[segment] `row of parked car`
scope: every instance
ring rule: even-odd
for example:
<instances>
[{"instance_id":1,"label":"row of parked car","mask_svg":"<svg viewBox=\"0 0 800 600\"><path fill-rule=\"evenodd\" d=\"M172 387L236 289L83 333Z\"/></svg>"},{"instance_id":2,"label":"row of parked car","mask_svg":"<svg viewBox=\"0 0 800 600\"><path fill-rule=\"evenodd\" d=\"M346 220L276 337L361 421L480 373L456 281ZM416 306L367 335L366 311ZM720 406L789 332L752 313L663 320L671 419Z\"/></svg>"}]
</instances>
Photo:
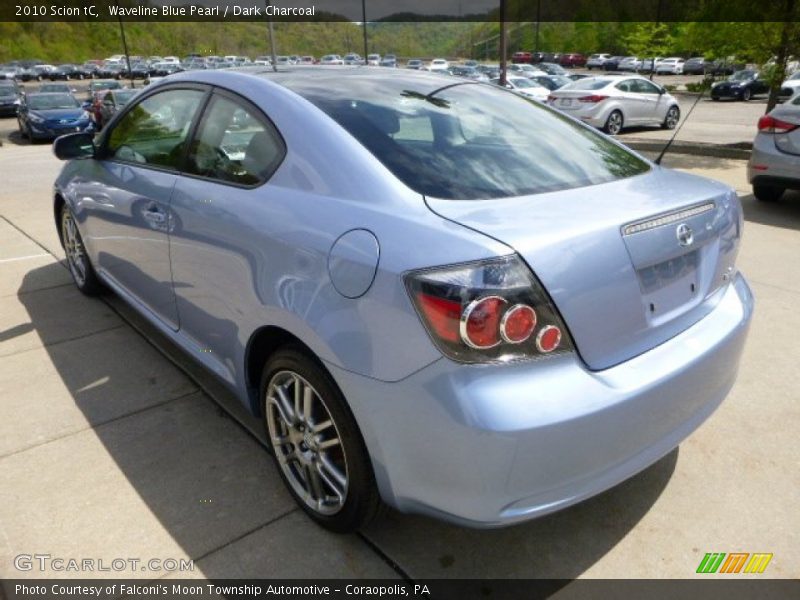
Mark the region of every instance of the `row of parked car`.
<instances>
[{"instance_id":1,"label":"row of parked car","mask_svg":"<svg viewBox=\"0 0 800 600\"><path fill-rule=\"evenodd\" d=\"M32 142L38 140L51 140L64 134L88 131L93 132L100 131L119 110L142 90L128 88L116 80L95 80L90 83L85 96L79 97L77 90L68 83L54 82L41 84L35 91L26 91L15 80L0 80L0 116L16 116L20 135ZM147 79L148 84L157 82L157 78Z\"/></svg>"}]
</instances>

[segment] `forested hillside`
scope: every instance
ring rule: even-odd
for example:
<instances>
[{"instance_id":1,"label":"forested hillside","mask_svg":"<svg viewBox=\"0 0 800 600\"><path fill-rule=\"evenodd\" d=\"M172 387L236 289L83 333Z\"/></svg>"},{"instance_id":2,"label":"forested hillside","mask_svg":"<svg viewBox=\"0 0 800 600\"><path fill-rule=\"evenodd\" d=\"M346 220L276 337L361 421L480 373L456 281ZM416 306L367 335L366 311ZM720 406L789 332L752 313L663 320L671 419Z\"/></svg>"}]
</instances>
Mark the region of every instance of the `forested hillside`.
<instances>
[{"instance_id":1,"label":"forested hillside","mask_svg":"<svg viewBox=\"0 0 800 600\"><path fill-rule=\"evenodd\" d=\"M253 56L268 53L269 45L266 23L125 23L125 30L130 53L138 55L185 55L190 52L219 55L238 54ZM35 58L50 62L82 61L123 52L118 23L113 22L95 23L16 23L0 22L0 62L23 58ZM384 23L369 25L369 52L393 53L407 57L418 56L422 57L464 55L468 50L469 32L475 28L473 23ZM307 23L291 23L279 22L274 25L278 54L310 54L318 57L327 53L363 52L362 30L357 24L345 22Z\"/></svg>"}]
</instances>

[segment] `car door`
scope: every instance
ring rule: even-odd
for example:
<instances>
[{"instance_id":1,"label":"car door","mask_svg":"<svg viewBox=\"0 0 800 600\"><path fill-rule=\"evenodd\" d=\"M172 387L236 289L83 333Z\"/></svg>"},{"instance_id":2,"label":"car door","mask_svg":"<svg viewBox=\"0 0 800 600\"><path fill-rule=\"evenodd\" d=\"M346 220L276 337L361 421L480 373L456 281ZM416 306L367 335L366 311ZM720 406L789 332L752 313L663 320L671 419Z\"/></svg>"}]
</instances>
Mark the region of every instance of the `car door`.
<instances>
[{"instance_id":1,"label":"car door","mask_svg":"<svg viewBox=\"0 0 800 600\"><path fill-rule=\"evenodd\" d=\"M645 79L636 79L632 81L632 91L637 97L637 103L640 108L639 121L641 123L661 122L665 117L667 108L660 87Z\"/></svg>"},{"instance_id":2,"label":"car door","mask_svg":"<svg viewBox=\"0 0 800 600\"><path fill-rule=\"evenodd\" d=\"M260 282L269 281L260 270L275 268L276 261L285 253L280 244L269 239L264 232L275 226L286 227L288 216L274 215L277 201L286 191L272 188L268 181L285 156L285 145L274 126L258 108L240 97L226 92L214 91L191 143L184 173L178 179L172 199L172 211L182 226L170 233L170 245L172 272L182 334L189 344L195 346L202 361L224 379L234 382L233 365L239 364L245 342L239 335L242 321L255 318L252 307L265 305L264 296L274 291L261 289Z\"/></svg>"},{"instance_id":3,"label":"car door","mask_svg":"<svg viewBox=\"0 0 800 600\"><path fill-rule=\"evenodd\" d=\"M181 225L170 213L169 204L178 173L184 158L190 130L195 122L208 90L199 86L176 86L150 94L135 102L115 121L110 124L100 143L98 160L93 161L93 172L85 181L76 183L75 194L86 217L85 240L95 260L95 266L117 288L131 297L173 329L179 328L171 276L168 239L171 231Z\"/></svg>"},{"instance_id":4,"label":"car door","mask_svg":"<svg viewBox=\"0 0 800 600\"><path fill-rule=\"evenodd\" d=\"M635 79L628 79L620 82L615 86L620 94L620 100L623 108L625 124L632 125L641 123L644 113L644 99L636 92Z\"/></svg>"}]
</instances>

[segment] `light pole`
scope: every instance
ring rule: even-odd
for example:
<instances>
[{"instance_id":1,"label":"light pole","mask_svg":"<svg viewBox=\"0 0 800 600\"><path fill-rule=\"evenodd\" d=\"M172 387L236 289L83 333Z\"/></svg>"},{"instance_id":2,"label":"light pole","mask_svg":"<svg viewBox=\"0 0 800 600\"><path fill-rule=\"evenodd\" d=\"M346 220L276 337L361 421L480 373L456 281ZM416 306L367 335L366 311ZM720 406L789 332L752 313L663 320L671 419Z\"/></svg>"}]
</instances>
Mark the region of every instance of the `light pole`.
<instances>
[{"instance_id":1,"label":"light pole","mask_svg":"<svg viewBox=\"0 0 800 600\"><path fill-rule=\"evenodd\" d=\"M118 19L123 45L126 61L128 74L130 79L131 88L135 88L135 85L131 69L130 58L123 24L122 19L120 14L118 12Z\"/></svg>"}]
</instances>

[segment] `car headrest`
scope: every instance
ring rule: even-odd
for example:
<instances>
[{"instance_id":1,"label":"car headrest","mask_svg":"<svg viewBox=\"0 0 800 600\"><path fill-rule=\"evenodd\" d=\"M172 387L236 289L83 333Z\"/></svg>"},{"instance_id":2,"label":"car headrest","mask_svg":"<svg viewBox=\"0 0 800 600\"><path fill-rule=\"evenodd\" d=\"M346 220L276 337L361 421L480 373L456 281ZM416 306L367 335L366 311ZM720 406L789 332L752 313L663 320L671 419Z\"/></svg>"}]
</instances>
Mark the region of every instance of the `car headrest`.
<instances>
[{"instance_id":1,"label":"car headrest","mask_svg":"<svg viewBox=\"0 0 800 600\"><path fill-rule=\"evenodd\" d=\"M369 121L374 126L387 135L391 135L397 133L400 128L399 119L397 113L390 109L370 104L365 103L359 105L357 109L360 114Z\"/></svg>"},{"instance_id":2,"label":"car headrest","mask_svg":"<svg viewBox=\"0 0 800 600\"><path fill-rule=\"evenodd\" d=\"M244 154L242 165L250 174L262 175L267 168L273 163L277 156L279 149L270 133L266 131L262 131L255 134L251 139Z\"/></svg>"}]
</instances>

